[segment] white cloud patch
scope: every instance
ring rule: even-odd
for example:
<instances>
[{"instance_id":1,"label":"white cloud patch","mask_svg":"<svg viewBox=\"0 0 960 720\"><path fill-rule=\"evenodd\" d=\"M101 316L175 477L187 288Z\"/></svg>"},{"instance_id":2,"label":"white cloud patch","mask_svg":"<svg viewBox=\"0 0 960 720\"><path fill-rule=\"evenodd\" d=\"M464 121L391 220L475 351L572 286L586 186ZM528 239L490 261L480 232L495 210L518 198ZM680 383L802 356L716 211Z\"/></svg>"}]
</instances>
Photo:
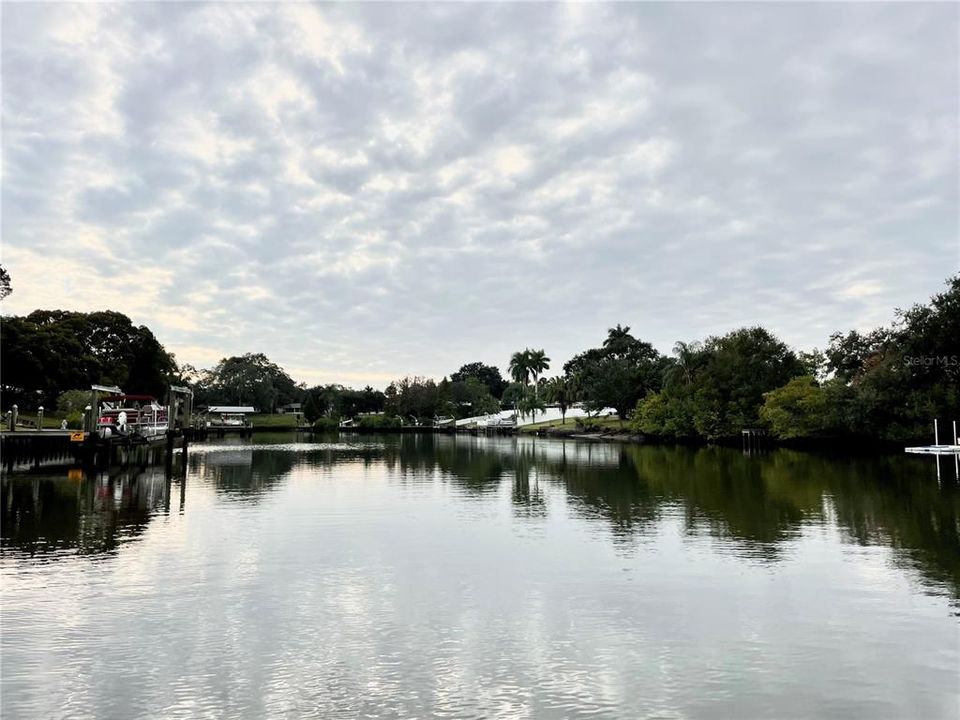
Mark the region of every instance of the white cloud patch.
<instances>
[{"instance_id":1,"label":"white cloud patch","mask_svg":"<svg viewBox=\"0 0 960 720\"><path fill-rule=\"evenodd\" d=\"M763 323L797 346L823 345L830 331L888 321L893 308L925 299L958 264L958 8L950 5L613 5L465 4L428 6L193 4L5 5L2 32L2 252L16 288L3 312L23 314L38 307L115 308L150 326L181 360L204 366L232 353L261 350L305 380L380 384L404 372L439 376L475 359L503 365L517 347L544 346L557 367L574 352L599 342L608 326L621 322L661 348L748 323Z\"/></svg>"}]
</instances>

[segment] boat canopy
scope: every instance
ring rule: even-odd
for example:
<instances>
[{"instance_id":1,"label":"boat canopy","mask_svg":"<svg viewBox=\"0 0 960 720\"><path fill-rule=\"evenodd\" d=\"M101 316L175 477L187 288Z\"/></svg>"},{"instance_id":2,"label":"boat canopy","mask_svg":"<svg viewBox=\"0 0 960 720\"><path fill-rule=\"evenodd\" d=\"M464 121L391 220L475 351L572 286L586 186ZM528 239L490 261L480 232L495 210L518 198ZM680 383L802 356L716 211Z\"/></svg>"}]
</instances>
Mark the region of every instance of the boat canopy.
<instances>
[{"instance_id":1,"label":"boat canopy","mask_svg":"<svg viewBox=\"0 0 960 720\"><path fill-rule=\"evenodd\" d=\"M207 413L230 414L238 414L255 413L256 411L252 406L212 406L207 409Z\"/></svg>"}]
</instances>

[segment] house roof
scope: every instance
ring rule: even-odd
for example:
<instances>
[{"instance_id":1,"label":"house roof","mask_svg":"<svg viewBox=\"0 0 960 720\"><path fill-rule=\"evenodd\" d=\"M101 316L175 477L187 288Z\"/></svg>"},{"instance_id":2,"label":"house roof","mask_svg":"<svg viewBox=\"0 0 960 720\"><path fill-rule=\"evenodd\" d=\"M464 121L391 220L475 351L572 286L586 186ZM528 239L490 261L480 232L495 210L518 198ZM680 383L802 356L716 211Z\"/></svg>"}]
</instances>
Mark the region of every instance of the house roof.
<instances>
[{"instance_id":1,"label":"house roof","mask_svg":"<svg viewBox=\"0 0 960 720\"><path fill-rule=\"evenodd\" d=\"M256 411L253 407L249 406L210 406L207 411L209 413L222 413L226 414L230 413L234 414L247 413L255 413Z\"/></svg>"}]
</instances>

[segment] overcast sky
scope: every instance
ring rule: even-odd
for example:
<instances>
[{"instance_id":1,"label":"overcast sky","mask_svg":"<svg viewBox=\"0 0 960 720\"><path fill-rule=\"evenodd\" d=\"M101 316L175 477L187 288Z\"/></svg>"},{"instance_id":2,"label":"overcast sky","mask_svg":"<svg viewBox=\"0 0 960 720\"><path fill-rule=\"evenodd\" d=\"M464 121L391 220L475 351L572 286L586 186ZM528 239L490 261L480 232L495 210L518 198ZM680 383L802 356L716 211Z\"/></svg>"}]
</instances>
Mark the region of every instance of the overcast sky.
<instances>
[{"instance_id":1,"label":"overcast sky","mask_svg":"<svg viewBox=\"0 0 960 720\"><path fill-rule=\"evenodd\" d=\"M15 284L2 312L21 315L38 308L115 309L150 327L179 360L207 368L226 355L262 351L301 381L383 385L404 373L442 376L475 359L505 367L512 350L544 347L556 371L574 352L597 345L616 322L668 353L673 344L759 322L797 348L823 347L832 331L888 323L896 307L927 299L958 266L958 5L881 4L365 5L128 4L119 6L4 3L2 10L2 259Z\"/></svg>"}]
</instances>

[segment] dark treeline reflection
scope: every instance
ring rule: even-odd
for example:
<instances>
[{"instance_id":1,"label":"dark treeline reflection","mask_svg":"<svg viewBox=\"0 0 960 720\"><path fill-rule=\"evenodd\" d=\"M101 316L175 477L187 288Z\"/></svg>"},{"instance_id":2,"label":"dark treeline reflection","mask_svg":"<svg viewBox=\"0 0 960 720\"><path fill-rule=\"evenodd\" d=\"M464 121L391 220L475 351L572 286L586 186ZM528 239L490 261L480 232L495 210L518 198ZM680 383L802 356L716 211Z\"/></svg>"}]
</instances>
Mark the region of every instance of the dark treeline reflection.
<instances>
[{"instance_id":1,"label":"dark treeline reflection","mask_svg":"<svg viewBox=\"0 0 960 720\"><path fill-rule=\"evenodd\" d=\"M677 523L688 536L716 539L721 550L765 562L779 562L789 551L789 542L810 527L835 528L852 544L892 546L896 563L918 570L926 580L960 598L960 497L951 464L938 485L933 459L901 456L835 456L780 450L750 457L732 449L603 444L528 438L487 438L467 436L395 435L380 438L344 436L338 441L289 445L242 444L196 448L188 455L186 481L166 479L162 465L144 465L86 476L64 469L60 475L5 476L2 485L2 540L4 548L35 553L71 549L90 554L111 551L126 538L138 536L156 514L169 511L171 499L181 511L192 481L210 485L223 500L256 503L283 485L292 470L315 470L336 478L337 467L358 463L391 483L455 483L461 502L508 500L516 517L533 520L551 513L551 504L566 503L567 513L607 525L613 542L626 543L657 532L667 521Z\"/></svg>"},{"instance_id":2,"label":"dark treeline reflection","mask_svg":"<svg viewBox=\"0 0 960 720\"><path fill-rule=\"evenodd\" d=\"M745 457L737 452L720 448L681 451L654 447L627 448L639 476L659 494L685 504L690 529L706 524L711 532L765 547L767 557L775 558L782 541L797 532L802 524L832 521L853 542L863 545L887 544L896 549L895 560L921 570L928 578L948 586L955 597L960 597L960 493L954 480L938 484L932 469L933 459L888 455L868 457L838 457L781 450L757 457Z\"/></svg>"},{"instance_id":3,"label":"dark treeline reflection","mask_svg":"<svg viewBox=\"0 0 960 720\"><path fill-rule=\"evenodd\" d=\"M200 477L212 483L218 493L228 498L255 500L263 494L279 486L285 477L297 463L302 461L294 452L277 452L266 450L257 450L239 445L235 448L211 452L193 453L188 456L189 477Z\"/></svg>"},{"instance_id":4,"label":"dark treeline reflection","mask_svg":"<svg viewBox=\"0 0 960 720\"><path fill-rule=\"evenodd\" d=\"M290 472L295 468L306 465L315 468L332 468L336 465L349 462L358 462L369 465L383 462L383 455L379 444L350 444L338 442L335 436L323 442L290 444L286 443L269 444L269 440L289 440L289 434L257 436L254 444L238 441L233 444L210 447L196 446L188 458L189 477L199 477L209 482L224 498L252 501L281 486Z\"/></svg>"},{"instance_id":5,"label":"dark treeline reflection","mask_svg":"<svg viewBox=\"0 0 960 720\"><path fill-rule=\"evenodd\" d=\"M932 459L894 455L842 456L781 450L755 456L720 447L697 448L586 443L556 440L433 436L395 436L386 442L383 461L402 479L421 480L437 471L472 494L492 493L509 481L518 516L537 516L547 512L543 490L549 485L562 485L568 506L582 516L608 522L613 537L625 540L654 530L668 512L671 517L682 515L685 533L722 539L724 549L746 557L774 562L783 556L789 540L798 536L806 526L836 526L850 543L892 546L896 562L913 568L960 599L960 496L951 465L938 485Z\"/></svg>"}]
</instances>

